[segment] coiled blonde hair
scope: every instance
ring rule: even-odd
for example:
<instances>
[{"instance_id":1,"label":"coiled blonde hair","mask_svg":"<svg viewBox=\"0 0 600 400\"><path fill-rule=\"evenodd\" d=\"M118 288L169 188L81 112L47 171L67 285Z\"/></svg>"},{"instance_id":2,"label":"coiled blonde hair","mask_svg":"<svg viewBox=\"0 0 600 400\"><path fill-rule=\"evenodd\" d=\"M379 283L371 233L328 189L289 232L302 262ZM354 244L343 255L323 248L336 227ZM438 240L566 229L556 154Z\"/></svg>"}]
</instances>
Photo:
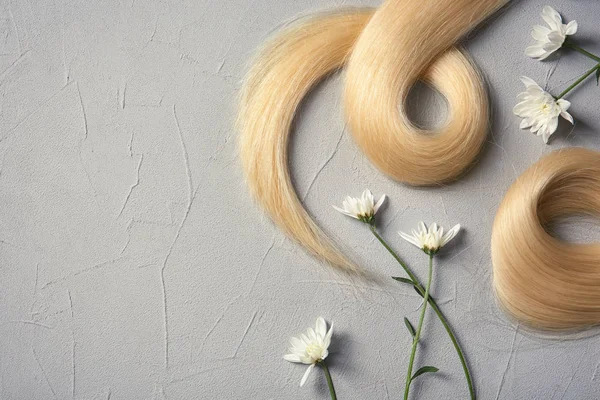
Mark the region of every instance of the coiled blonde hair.
<instances>
[{"instance_id":1,"label":"coiled blonde hair","mask_svg":"<svg viewBox=\"0 0 600 400\"><path fill-rule=\"evenodd\" d=\"M586 327L600 323L600 244L578 244L565 242L555 237L547 231L548 224L562 217L574 214L585 214L597 217L600 213L600 153L582 148L574 148L555 151L541 159L522 174L509 189L499 208L493 225L492 242L493 284L500 303L512 316L532 327L553 330L562 330Z\"/></svg>"},{"instance_id":2,"label":"coiled blonde hair","mask_svg":"<svg viewBox=\"0 0 600 400\"><path fill-rule=\"evenodd\" d=\"M345 83L345 109L351 130L358 145L378 168L395 180L415 185L430 185L454 179L473 162L485 139L488 123L488 103L481 77L463 52L452 46L467 32L508 0L388 0L378 10L354 9L322 14L300 20L286 27L261 50L247 76L242 92L238 120L240 157L249 188L277 225L316 256L335 266L348 271L356 270L355 266L313 221L303 207L294 190L288 169L288 143L292 121L303 98L315 84L347 62L347 73ZM426 131L416 128L406 116L404 104L411 88L419 79L424 80L446 97L449 107L449 117L446 125L435 131Z\"/></svg>"}]
</instances>

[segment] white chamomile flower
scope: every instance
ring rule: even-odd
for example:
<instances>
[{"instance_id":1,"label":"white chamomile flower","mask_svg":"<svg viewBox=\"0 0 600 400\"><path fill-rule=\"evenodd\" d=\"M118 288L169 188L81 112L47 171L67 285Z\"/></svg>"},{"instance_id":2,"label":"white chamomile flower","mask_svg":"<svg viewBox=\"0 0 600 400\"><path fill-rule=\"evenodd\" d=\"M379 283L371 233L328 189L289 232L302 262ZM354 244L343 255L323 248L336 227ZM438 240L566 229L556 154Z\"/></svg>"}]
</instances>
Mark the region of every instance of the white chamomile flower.
<instances>
[{"instance_id":1,"label":"white chamomile flower","mask_svg":"<svg viewBox=\"0 0 600 400\"><path fill-rule=\"evenodd\" d=\"M558 126L558 117L561 116L573 124L573 118L567 111L571 104L569 101L562 99L557 100L549 93L543 90L536 82L529 78L525 77L521 77L521 81L526 85L526 91L521 93L517 96L518 104L512 109L515 114L523 119L520 125L521 129L530 129L530 131L542 137L545 143L548 143L548 139L556 130Z\"/></svg>"},{"instance_id":2,"label":"white chamomile flower","mask_svg":"<svg viewBox=\"0 0 600 400\"><path fill-rule=\"evenodd\" d=\"M451 228L448 232L444 234L444 227L438 227L437 223L430 224L429 230L424 223L420 221L417 231L413 230L411 236L403 232L399 232L400 236L407 241L421 249L427 254L432 255L438 252L440 248L445 245L457 235L460 229L460 223Z\"/></svg>"},{"instance_id":3,"label":"white chamomile flower","mask_svg":"<svg viewBox=\"0 0 600 400\"><path fill-rule=\"evenodd\" d=\"M532 35L536 43L526 48L526 55L533 58L544 60L554 52L562 47L567 35L572 35L577 32L578 26L577 21L572 21L567 24L563 24L561 16L556 10L549 6L545 6L541 14L542 17L549 27L538 25L533 26Z\"/></svg>"},{"instance_id":4,"label":"white chamomile flower","mask_svg":"<svg viewBox=\"0 0 600 400\"><path fill-rule=\"evenodd\" d=\"M316 326L314 330L308 327L306 334L301 334L299 338L293 337L290 340L292 347L288 348L289 354L284 355L284 359L291 362L307 364L309 366L302 378L300 386L303 386L316 364L321 363L328 355L328 348L331 342L332 332L332 325L327 332L326 321L320 316L316 322Z\"/></svg>"},{"instance_id":5,"label":"white chamomile flower","mask_svg":"<svg viewBox=\"0 0 600 400\"><path fill-rule=\"evenodd\" d=\"M333 208L346 215L367 223L371 222L378 210L385 200L386 196L384 194L376 203L370 190L366 189L360 198L355 198L348 196L343 202L343 207L341 208L333 205Z\"/></svg>"}]
</instances>

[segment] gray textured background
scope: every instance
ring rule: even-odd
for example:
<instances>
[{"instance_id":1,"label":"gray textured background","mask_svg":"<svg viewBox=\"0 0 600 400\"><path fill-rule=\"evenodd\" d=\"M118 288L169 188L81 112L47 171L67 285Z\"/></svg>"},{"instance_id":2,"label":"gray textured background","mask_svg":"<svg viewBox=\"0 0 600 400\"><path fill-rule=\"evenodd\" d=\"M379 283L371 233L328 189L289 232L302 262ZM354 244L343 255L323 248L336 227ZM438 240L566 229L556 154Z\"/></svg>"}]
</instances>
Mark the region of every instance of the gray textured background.
<instances>
[{"instance_id":1,"label":"gray textured background","mask_svg":"<svg viewBox=\"0 0 600 400\"><path fill-rule=\"evenodd\" d=\"M543 154L568 145L600 148L597 86L591 81L570 96L576 127L563 123L550 146L518 128L519 120L510 112L521 87L518 77L525 73L556 93L594 63L574 53L542 63L523 56L532 24L539 22L543 1L523 0L502 11L465 42L487 79L495 115L489 140L479 162L460 182L440 188L416 189L394 183L373 168L352 142L341 117L341 76L334 76L314 91L302 109L292 148L292 167L299 194L319 223L336 237L363 266L380 278L383 283L349 282L325 268L274 228L247 196L235 150L234 102L247 61L256 47L282 22L309 11L357 3L331 0L125 0L121 1L3 0L0 9L0 399L327 399L324 377L315 373L304 388L297 387L305 368L282 360L289 338L313 324L318 314L335 323L333 351L329 359L340 399L397 399L402 391L410 341L401 319L405 314L416 321L419 300L413 291L387 278L400 272L391 258L369 235L365 227L331 210L347 194L357 195L366 187L391 199L382 214L382 232L422 277L426 258L394 233L421 220L464 225L464 233L450 246L436 271L435 294L458 333L469 360L480 399L600 399L599 336L578 340L547 340L512 323L497 309L491 289L490 233L495 210L510 182ZM435 364L443 371L420 380L415 387L415 399L466 399L466 386L455 354L438 323L427 324L418 363ZM557 0L553 4L566 18L580 21L578 39L593 51L600 52L599 28L600 2ZM438 118L441 101L425 93L415 97L417 118ZM595 223L584 221L565 231L566 238L584 239L597 232Z\"/></svg>"}]
</instances>

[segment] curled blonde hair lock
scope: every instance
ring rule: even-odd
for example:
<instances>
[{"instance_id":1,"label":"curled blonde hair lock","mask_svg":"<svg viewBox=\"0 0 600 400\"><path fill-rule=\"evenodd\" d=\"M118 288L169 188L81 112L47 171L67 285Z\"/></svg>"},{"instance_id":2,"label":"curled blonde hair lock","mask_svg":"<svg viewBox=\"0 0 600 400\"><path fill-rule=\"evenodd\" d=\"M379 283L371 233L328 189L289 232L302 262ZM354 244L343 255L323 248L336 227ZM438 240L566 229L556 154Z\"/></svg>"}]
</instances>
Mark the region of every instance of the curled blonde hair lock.
<instances>
[{"instance_id":1,"label":"curled blonde hair lock","mask_svg":"<svg viewBox=\"0 0 600 400\"><path fill-rule=\"evenodd\" d=\"M493 283L497 297L508 313L531 327L553 330L564 330L588 327L600 323L600 243L582 244L564 242L547 231L549 223L571 214L585 214L597 217L600 213L600 152L579 148L572 148L555 151L541 159L524 172L512 185L505 196L496 214L492 234Z\"/></svg>"},{"instance_id":2,"label":"curled blonde hair lock","mask_svg":"<svg viewBox=\"0 0 600 400\"><path fill-rule=\"evenodd\" d=\"M322 14L300 20L286 27L263 47L248 74L242 92L238 120L240 156L250 190L277 225L316 256L334 266L347 271L357 271L356 267L314 222L302 205L295 192L288 169L288 144L292 121L302 100L312 87L330 73L346 64L345 95L345 108L351 132L360 148L381 171L398 181L414 185L428 185L445 182L456 178L474 161L485 139L488 123L488 102L481 77L463 52L452 46L465 34L507 0L455 0L446 2L435 0L388 0L378 10L356 9ZM415 127L406 116L404 107L410 88L420 79L426 81L447 98L450 115L446 125L435 131L424 131Z\"/></svg>"}]
</instances>

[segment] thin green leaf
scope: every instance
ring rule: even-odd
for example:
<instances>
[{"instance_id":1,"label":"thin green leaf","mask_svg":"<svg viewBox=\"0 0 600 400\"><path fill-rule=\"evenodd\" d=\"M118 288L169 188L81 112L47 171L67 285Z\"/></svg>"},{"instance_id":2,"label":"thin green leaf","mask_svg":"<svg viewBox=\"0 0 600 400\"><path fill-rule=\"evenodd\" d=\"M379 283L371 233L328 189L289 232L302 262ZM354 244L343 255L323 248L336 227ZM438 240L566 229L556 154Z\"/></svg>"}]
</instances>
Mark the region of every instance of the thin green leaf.
<instances>
[{"instance_id":1,"label":"thin green leaf","mask_svg":"<svg viewBox=\"0 0 600 400\"><path fill-rule=\"evenodd\" d=\"M400 282L405 283L412 285L414 285L413 281L407 278L401 277L392 277L392 279L393 279Z\"/></svg>"},{"instance_id":2,"label":"thin green leaf","mask_svg":"<svg viewBox=\"0 0 600 400\"><path fill-rule=\"evenodd\" d=\"M413 287L416 292L420 297L424 298L424 292L422 292L415 286L413 286ZM433 297L430 293L429 297L429 301L430 303L435 301Z\"/></svg>"},{"instance_id":3,"label":"thin green leaf","mask_svg":"<svg viewBox=\"0 0 600 400\"><path fill-rule=\"evenodd\" d=\"M598 86L600 82L600 68L596 70L596 74L594 75L596 75L597 85Z\"/></svg>"},{"instance_id":4,"label":"thin green leaf","mask_svg":"<svg viewBox=\"0 0 600 400\"><path fill-rule=\"evenodd\" d=\"M404 317L404 321L407 328L412 337L414 338L416 334L416 332L414 328L410 322L406 317Z\"/></svg>"},{"instance_id":5,"label":"thin green leaf","mask_svg":"<svg viewBox=\"0 0 600 400\"><path fill-rule=\"evenodd\" d=\"M418 292L416 293L420 295L418 296L424 297L424 294L422 293L421 292L416 286L413 286L415 291Z\"/></svg>"},{"instance_id":6,"label":"thin green leaf","mask_svg":"<svg viewBox=\"0 0 600 400\"><path fill-rule=\"evenodd\" d=\"M431 366L424 366L417 370L411 379L411 381L413 380L419 376L426 373L434 373L438 371L439 371L439 369L435 367Z\"/></svg>"}]
</instances>

